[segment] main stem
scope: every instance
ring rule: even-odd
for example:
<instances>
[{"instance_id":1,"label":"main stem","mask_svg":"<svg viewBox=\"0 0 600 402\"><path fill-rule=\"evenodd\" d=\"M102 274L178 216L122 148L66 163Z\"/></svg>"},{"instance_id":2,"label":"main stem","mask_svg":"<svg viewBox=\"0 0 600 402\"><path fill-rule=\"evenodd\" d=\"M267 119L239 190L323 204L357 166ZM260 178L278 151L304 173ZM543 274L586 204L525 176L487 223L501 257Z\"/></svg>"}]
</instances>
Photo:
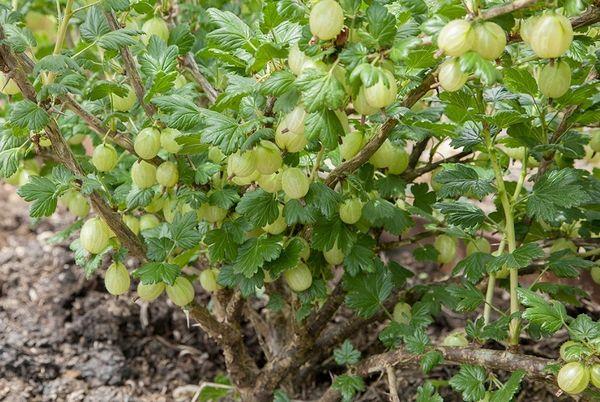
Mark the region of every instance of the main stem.
<instances>
[{"instance_id":1,"label":"main stem","mask_svg":"<svg viewBox=\"0 0 600 402\"><path fill-rule=\"evenodd\" d=\"M73 14L73 6L74 0L67 0L63 16L58 29L56 41L53 52L54 55L58 55L62 50L65 40L68 28L69 22ZM47 84L51 84L54 80L56 76L54 72L50 72L47 77Z\"/></svg>"},{"instance_id":2,"label":"main stem","mask_svg":"<svg viewBox=\"0 0 600 402\"><path fill-rule=\"evenodd\" d=\"M489 137L489 133L486 132L489 153L496 180L498 192L502 205L504 211L505 221L504 235L508 245L508 252L511 253L515 251L516 247L516 240L512 205L505 187L502 171L498 163L496 153ZM518 286L518 270L515 268L510 268L510 310L511 316L516 314L520 310L517 292ZM519 344L520 332L520 319L517 317L513 317L509 326L509 344L515 346Z\"/></svg>"}]
</instances>

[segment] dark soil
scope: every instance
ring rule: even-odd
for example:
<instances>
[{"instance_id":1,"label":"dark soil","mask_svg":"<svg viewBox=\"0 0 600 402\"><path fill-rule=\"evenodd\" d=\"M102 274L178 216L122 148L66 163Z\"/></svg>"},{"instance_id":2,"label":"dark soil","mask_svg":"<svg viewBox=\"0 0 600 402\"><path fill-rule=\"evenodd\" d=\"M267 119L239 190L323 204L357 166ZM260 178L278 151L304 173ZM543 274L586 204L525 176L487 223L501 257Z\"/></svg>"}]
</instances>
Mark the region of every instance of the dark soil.
<instances>
[{"instance_id":1,"label":"dark soil","mask_svg":"<svg viewBox=\"0 0 600 402\"><path fill-rule=\"evenodd\" d=\"M7 186L0 185L0 401L190 401L203 381L210 381L223 370L223 362L214 344L197 328L189 327L184 312L164 301L139 306L126 296L116 298L107 293L99 276L87 280L81 269L75 265L67 245L51 246L44 241L66 225L70 218L59 215L31 227L27 212L27 205Z\"/></svg>"},{"instance_id":2,"label":"dark soil","mask_svg":"<svg viewBox=\"0 0 600 402\"><path fill-rule=\"evenodd\" d=\"M200 329L188 325L185 314L164 299L150 304L137 304L130 296L113 297L106 292L100 275L87 280L81 268L76 266L66 243L52 246L47 244L47 239L70 223L72 218L60 213L33 225L27 215L27 205L16 195L11 187L0 185L0 401L88 401L93 402L148 401L192 401L203 383L224 372L224 364L217 348ZM340 373L340 368L328 362L310 378L312 382L297 396L307 399L315 399L329 386L332 374ZM417 389L424 379L417 366L397 369L401 402L413 400ZM546 384L525 382L517 400L522 401L551 401L559 399ZM360 397L362 401L389 401L387 380L384 375L375 375L368 379L369 391ZM353 343L368 354L384 351L374 335L377 324L372 324L369 330L355 336ZM433 328L432 339L441 338L452 328L464 326L464 318L446 312ZM556 338L548 343L531 342L526 351L541 356L554 357L560 342ZM446 380L455 372L455 368L441 367L432 373L428 378ZM253 334L247 329L249 347L254 355L260 355L259 347ZM445 401L459 401L460 397L445 387L441 387ZM446 275L423 265L417 272L435 277ZM391 253L399 261L410 257L410 251ZM599 309L592 302L585 306L588 311ZM350 314L342 309L339 319ZM511 373L500 373L501 379Z\"/></svg>"}]
</instances>

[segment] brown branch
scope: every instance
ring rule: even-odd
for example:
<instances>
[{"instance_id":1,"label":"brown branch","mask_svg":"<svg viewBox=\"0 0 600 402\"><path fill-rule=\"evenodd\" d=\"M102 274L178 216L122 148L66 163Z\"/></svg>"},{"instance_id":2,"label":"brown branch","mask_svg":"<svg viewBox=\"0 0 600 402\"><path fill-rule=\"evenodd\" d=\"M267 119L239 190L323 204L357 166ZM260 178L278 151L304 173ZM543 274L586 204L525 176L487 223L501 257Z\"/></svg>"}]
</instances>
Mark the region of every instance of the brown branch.
<instances>
[{"instance_id":1,"label":"brown branch","mask_svg":"<svg viewBox=\"0 0 600 402\"><path fill-rule=\"evenodd\" d=\"M112 208L97 192L93 192L90 196L91 203L96 211L108 225L126 248L128 249L130 254L142 260L145 256L145 248L137 236L124 224L119 213ZM54 119L51 118L44 129L51 143L53 152L72 173L78 176L85 176L85 172L78 163L61 133ZM35 89L28 80L25 72L23 66L16 57L12 54L7 46L2 45L0 48L0 57L5 67L13 74L13 78L21 90L23 96L33 102L37 103L37 95ZM0 26L0 39L4 39L4 32ZM46 105L48 109L50 105Z\"/></svg>"},{"instance_id":2,"label":"brown branch","mask_svg":"<svg viewBox=\"0 0 600 402\"><path fill-rule=\"evenodd\" d=\"M447 163L456 163L461 161L465 157L473 153L471 151L462 151L457 154L435 162L433 162L416 169L409 169L400 175L401 177L408 182L411 182L415 179L425 174L434 170L441 165Z\"/></svg>"},{"instance_id":3,"label":"brown branch","mask_svg":"<svg viewBox=\"0 0 600 402\"><path fill-rule=\"evenodd\" d=\"M145 111L147 116L151 117L155 114L157 110L155 106L145 101L145 90L139 74L137 70L135 59L127 47L121 47L121 54L126 74L128 76L137 98L139 102ZM114 14L112 11L106 11L105 14L109 25L113 31L120 29L121 27Z\"/></svg>"},{"instance_id":4,"label":"brown branch","mask_svg":"<svg viewBox=\"0 0 600 402\"><path fill-rule=\"evenodd\" d=\"M252 387L254 383L258 369L254 360L250 355L243 341L243 336L239 330L227 324L218 322L205 307L195 304L188 310L190 315L207 334L216 341L223 350L226 366L230 375L232 380L241 393L246 393L248 389Z\"/></svg>"},{"instance_id":5,"label":"brown branch","mask_svg":"<svg viewBox=\"0 0 600 402\"><path fill-rule=\"evenodd\" d=\"M445 359L445 364L466 364L479 365L491 370L501 370L511 372L518 370L524 370L529 378L550 382L554 381L552 376L544 371L548 365L556 363L554 360L533 356L489 349L437 347ZM352 374L364 377L372 373L384 371L388 367L392 366L412 364L417 360L418 356L410 354L403 349L399 349L370 357L360 362L351 370ZM325 394L318 401L327 402L337 401L341 398L340 392L330 387Z\"/></svg>"},{"instance_id":6,"label":"brown branch","mask_svg":"<svg viewBox=\"0 0 600 402\"><path fill-rule=\"evenodd\" d=\"M218 92L200 71L199 67L192 53L187 53L183 59L182 64L188 68L194 79L200 86L205 94L210 103L210 104L214 104L218 96Z\"/></svg>"},{"instance_id":7,"label":"brown branch","mask_svg":"<svg viewBox=\"0 0 600 402\"><path fill-rule=\"evenodd\" d=\"M502 15L507 14L512 12L532 5L539 0L516 0L514 2L491 8L480 13L479 17L484 20L492 19Z\"/></svg>"}]
</instances>

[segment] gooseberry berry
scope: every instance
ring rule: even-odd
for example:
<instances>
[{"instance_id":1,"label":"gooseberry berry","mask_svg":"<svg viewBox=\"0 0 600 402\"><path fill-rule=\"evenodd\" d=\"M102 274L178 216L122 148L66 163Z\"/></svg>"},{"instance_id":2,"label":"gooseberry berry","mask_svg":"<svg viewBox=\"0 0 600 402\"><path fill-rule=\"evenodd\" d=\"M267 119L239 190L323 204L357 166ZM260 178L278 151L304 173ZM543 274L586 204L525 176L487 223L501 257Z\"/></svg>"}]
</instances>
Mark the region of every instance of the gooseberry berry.
<instances>
[{"instance_id":1,"label":"gooseberry berry","mask_svg":"<svg viewBox=\"0 0 600 402\"><path fill-rule=\"evenodd\" d=\"M215 292L223 288L217 281L219 273L219 270L215 268L210 268L202 271L199 276L200 286L201 284L202 288L209 292Z\"/></svg>"},{"instance_id":2,"label":"gooseberry berry","mask_svg":"<svg viewBox=\"0 0 600 402\"><path fill-rule=\"evenodd\" d=\"M498 24L491 22L484 22L475 25L474 32L474 40L472 49L484 58L490 60L496 60L503 52L506 45L506 35L502 28Z\"/></svg>"},{"instance_id":3,"label":"gooseberry berry","mask_svg":"<svg viewBox=\"0 0 600 402\"><path fill-rule=\"evenodd\" d=\"M442 234L442 235L437 236L434 242L434 247L438 252L438 262L445 264L453 261L456 255L457 248L455 239L447 235Z\"/></svg>"},{"instance_id":4,"label":"gooseberry berry","mask_svg":"<svg viewBox=\"0 0 600 402\"><path fill-rule=\"evenodd\" d=\"M304 197L308 192L310 184L310 180L304 173L301 169L294 167L283 170L281 184L282 188L288 198L293 199L298 199Z\"/></svg>"},{"instance_id":5,"label":"gooseberry berry","mask_svg":"<svg viewBox=\"0 0 600 402\"><path fill-rule=\"evenodd\" d=\"M164 161L166 162L161 163L156 170L156 180L159 184L168 188L175 186L178 182L179 176L177 165L173 162L169 161Z\"/></svg>"},{"instance_id":6,"label":"gooseberry berry","mask_svg":"<svg viewBox=\"0 0 600 402\"><path fill-rule=\"evenodd\" d=\"M345 223L349 224L353 224L359 221L362 213L363 204L359 198L350 198L341 203L339 209L340 219Z\"/></svg>"},{"instance_id":7,"label":"gooseberry berry","mask_svg":"<svg viewBox=\"0 0 600 402\"><path fill-rule=\"evenodd\" d=\"M556 58L561 56L568 50L573 38L573 32L570 20L560 14L550 13L539 17L536 21L532 31L529 36L529 44L536 55L542 58Z\"/></svg>"},{"instance_id":8,"label":"gooseberry berry","mask_svg":"<svg viewBox=\"0 0 600 402\"><path fill-rule=\"evenodd\" d=\"M394 307L393 312L393 318L397 323L404 324L408 325L412 318L411 306L407 303L402 302L398 302Z\"/></svg>"},{"instance_id":9,"label":"gooseberry berry","mask_svg":"<svg viewBox=\"0 0 600 402\"><path fill-rule=\"evenodd\" d=\"M465 20L453 20L446 24L439 33L437 42L439 49L449 56L458 57L471 50L475 41L475 33L471 23Z\"/></svg>"},{"instance_id":10,"label":"gooseberry berry","mask_svg":"<svg viewBox=\"0 0 600 402\"><path fill-rule=\"evenodd\" d=\"M161 295L165 288L165 284L162 282L151 284L144 284L140 282L137 287L137 293L139 297L143 300L147 302L151 302L157 298Z\"/></svg>"},{"instance_id":11,"label":"gooseberry berry","mask_svg":"<svg viewBox=\"0 0 600 402\"><path fill-rule=\"evenodd\" d=\"M160 150L161 143L160 142L160 134L159 130L153 127L147 127L140 131L135 138L134 143L134 150L138 156L144 159L151 159L155 157Z\"/></svg>"},{"instance_id":12,"label":"gooseberry berry","mask_svg":"<svg viewBox=\"0 0 600 402\"><path fill-rule=\"evenodd\" d=\"M83 248L92 254L97 254L104 250L108 245L110 235L106 224L101 219L96 217L87 220L83 225L80 232L80 242Z\"/></svg>"},{"instance_id":13,"label":"gooseberry berry","mask_svg":"<svg viewBox=\"0 0 600 402\"><path fill-rule=\"evenodd\" d=\"M167 42L169 37L169 29L167 24L162 18L155 17L146 21L142 26L142 31L145 33L142 38L143 43L147 45L152 35L156 35L165 42Z\"/></svg>"},{"instance_id":14,"label":"gooseberry berry","mask_svg":"<svg viewBox=\"0 0 600 402\"><path fill-rule=\"evenodd\" d=\"M268 175L277 171L282 166L282 159L280 150L274 143L266 140L261 140L259 145L254 148L255 157L256 159L256 170L263 175Z\"/></svg>"},{"instance_id":15,"label":"gooseberry berry","mask_svg":"<svg viewBox=\"0 0 600 402\"><path fill-rule=\"evenodd\" d=\"M142 189L150 187L156 184L156 174L157 170L155 166L143 160L139 160L134 162L131 168L131 175L133 183L139 188Z\"/></svg>"},{"instance_id":16,"label":"gooseberry berry","mask_svg":"<svg viewBox=\"0 0 600 402\"><path fill-rule=\"evenodd\" d=\"M469 76L461 70L460 64L456 58L452 58L445 61L440 67L438 74L438 80L442 88L447 91L452 92L459 90L466 82Z\"/></svg>"},{"instance_id":17,"label":"gooseberry berry","mask_svg":"<svg viewBox=\"0 0 600 402\"><path fill-rule=\"evenodd\" d=\"M108 268L105 274L104 283L107 290L110 294L115 296L120 295L125 293L129 290L131 281L130 276L126 268L123 263L117 262L113 262Z\"/></svg>"},{"instance_id":18,"label":"gooseberry berry","mask_svg":"<svg viewBox=\"0 0 600 402\"><path fill-rule=\"evenodd\" d=\"M91 161L94 166L98 171L103 172L107 172L111 170L116 166L118 159L118 155L115 149L112 145L102 143L98 145L94 150Z\"/></svg>"},{"instance_id":19,"label":"gooseberry berry","mask_svg":"<svg viewBox=\"0 0 600 402\"><path fill-rule=\"evenodd\" d=\"M374 85L365 88L364 92L367 103L371 106L377 108L385 108L395 101L397 94L397 86L395 77L391 72L385 69L380 69L380 73L379 80Z\"/></svg>"},{"instance_id":20,"label":"gooseberry berry","mask_svg":"<svg viewBox=\"0 0 600 402\"><path fill-rule=\"evenodd\" d=\"M172 286L168 285L166 287L166 292L169 299L176 305L182 307L192 302L195 295L195 291L193 286L191 282L184 277L180 276L175 279L175 280Z\"/></svg>"},{"instance_id":21,"label":"gooseberry berry","mask_svg":"<svg viewBox=\"0 0 600 402\"><path fill-rule=\"evenodd\" d=\"M174 129L170 128L166 128L161 130L160 137L160 142L162 149L170 153L175 154L181 150L181 146L176 140L181 134L179 130Z\"/></svg>"},{"instance_id":22,"label":"gooseberry berry","mask_svg":"<svg viewBox=\"0 0 600 402\"><path fill-rule=\"evenodd\" d=\"M571 84L571 70L567 62L563 61L559 61L557 62L552 62L544 66L539 73L537 80L539 90L544 95L550 98L558 98L564 95L568 90Z\"/></svg>"},{"instance_id":23,"label":"gooseberry berry","mask_svg":"<svg viewBox=\"0 0 600 402\"><path fill-rule=\"evenodd\" d=\"M565 392L572 395L578 394L584 391L588 386L590 379L590 372L581 362L569 362L560 369L557 376L557 382L559 387Z\"/></svg>"},{"instance_id":24,"label":"gooseberry berry","mask_svg":"<svg viewBox=\"0 0 600 402\"><path fill-rule=\"evenodd\" d=\"M289 287L295 292L301 292L309 288L312 284L312 274L310 270L307 265L303 263L299 263L296 267L286 270L283 274L285 280Z\"/></svg>"},{"instance_id":25,"label":"gooseberry berry","mask_svg":"<svg viewBox=\"0 0 600 402\"><path fill-rule=\"evenodd\" d=\"M322 40L328 40L336 38L342 30L344 25L344 15L343 10L339 3L333 0L322 0L315 4L311 10L309 18L309 26L312 34Z\"/></svg>"}]
</instances>

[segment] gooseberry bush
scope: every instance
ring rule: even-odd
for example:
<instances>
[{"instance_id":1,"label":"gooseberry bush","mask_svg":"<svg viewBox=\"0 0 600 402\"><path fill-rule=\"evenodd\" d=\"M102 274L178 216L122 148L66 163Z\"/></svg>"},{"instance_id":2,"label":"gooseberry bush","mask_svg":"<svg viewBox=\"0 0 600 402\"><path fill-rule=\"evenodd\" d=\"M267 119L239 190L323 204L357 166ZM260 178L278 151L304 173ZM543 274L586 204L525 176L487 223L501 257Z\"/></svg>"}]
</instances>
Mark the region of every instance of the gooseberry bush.
<instances>
[{"instance_id":1,"label":"gooseberry bush","mask_svg":"<svg viewBox=\"0 0 600 402\"><path fill-rule=\"evenodd\" d=\"M351 400L367 390L376 371L386 373L392 400L442 401L440 393L454 392L464 401L507 401L515 398L523 381L541 381L558 394L598 396L600 383L600 324L580 304L588 296L576 280L600 282L598 237L600 233L600 96L598 74L600 3L589 0L514 1L394 0L247 1L61 0L54 2L18 0L0 7L0 176L31 204L30 215L35 221L65 207L75 218L53 241L69 241L76 260L88 276L102 275L108 292L148 303L170 302L179 307L221 347L232 389L219 390L246 401L294 399L315 374L333 370L331 384L313 389L322 400ZM396 368L418 363L425 379L415 395L397 395ZM456 366L445 381L427 381L428 375L443 363ZM389 250L406 247L413 252L400 262L390 259ZM463 327L439 329L449 311ZM248 349L248 327L260 341L261 351ZM538 342L553 345L543 357L530 346ZM369 348L366 339L376 339L377 347Z\"/></svg>"}]
</instances>

